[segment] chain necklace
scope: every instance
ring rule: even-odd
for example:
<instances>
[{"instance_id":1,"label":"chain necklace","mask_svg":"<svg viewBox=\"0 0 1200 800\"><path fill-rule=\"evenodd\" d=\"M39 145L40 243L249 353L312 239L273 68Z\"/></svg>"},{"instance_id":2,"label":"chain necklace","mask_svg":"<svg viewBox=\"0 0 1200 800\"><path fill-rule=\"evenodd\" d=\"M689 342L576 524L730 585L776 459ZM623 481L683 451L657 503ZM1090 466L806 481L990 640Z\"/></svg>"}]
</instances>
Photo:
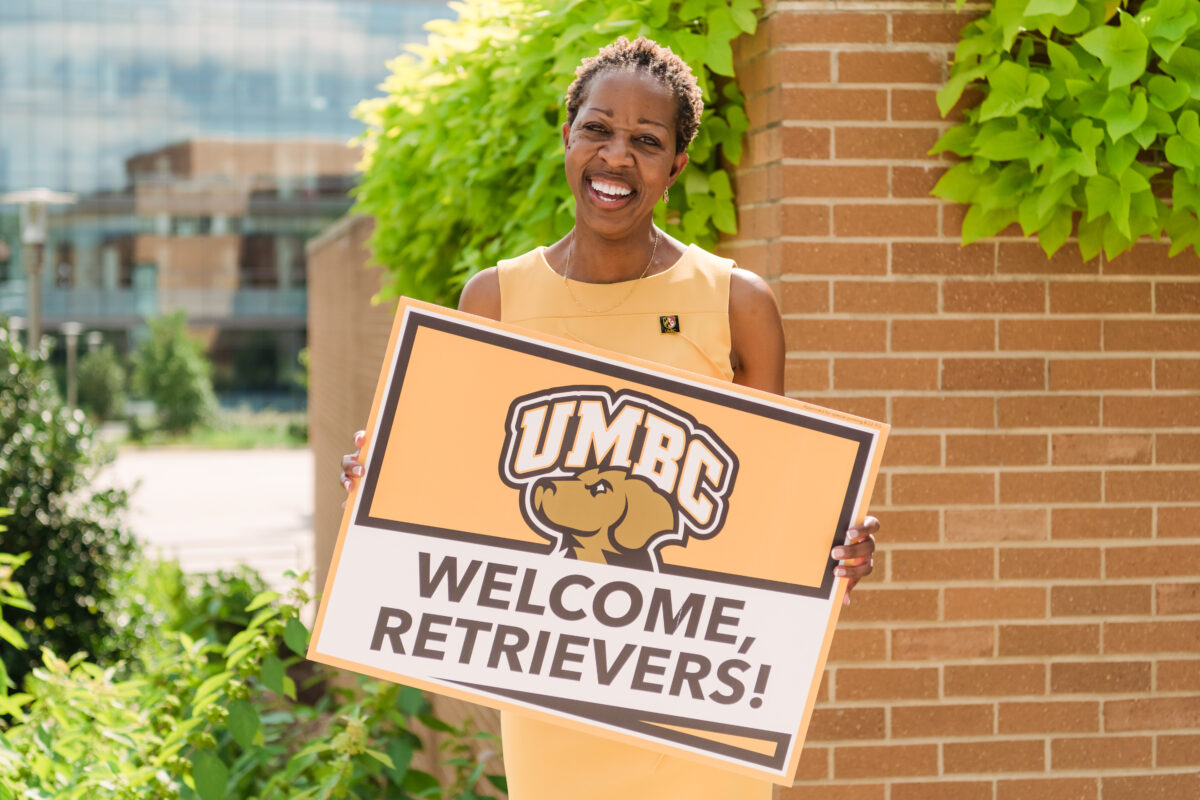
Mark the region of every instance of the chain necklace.
<instances>
[{"instance_id":1,"label":"chain necklace","mask_svg":"<svg viewBox=\"0 0 1200 800\"><path fill-rule=\"evenodd\" d=\"M573 302L579 307L590 313L607 313L621 306L630 299L639 286L641 281L647 274L654 261L661 233L655 228L655 235L650 259L640 275L633 281L629 292L616 303L606 308L598 309L590 307L580 301L571 288L569 277L569 271L574 245L574 236L569 248L562 275L564 285Z\"/></svg>"}]
</instances>

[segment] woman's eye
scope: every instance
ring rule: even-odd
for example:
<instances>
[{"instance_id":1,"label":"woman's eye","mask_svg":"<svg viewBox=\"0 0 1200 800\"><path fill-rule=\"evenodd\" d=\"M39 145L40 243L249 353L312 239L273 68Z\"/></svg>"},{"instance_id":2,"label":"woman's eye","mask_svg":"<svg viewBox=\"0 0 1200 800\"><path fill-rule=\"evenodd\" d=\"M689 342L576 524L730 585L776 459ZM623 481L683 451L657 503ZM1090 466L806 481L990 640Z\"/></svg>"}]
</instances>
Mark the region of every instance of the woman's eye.
<instances>
[{"instance_id":1,"label":"woman's eye","mask_svg":"<svg viewBox=\"0 0 1200 800\"><path fill-rule=\"evenodd\" d=\"M645 144L653 146L659 146L658 140L651 136L641 136L641 141Z\"/></svg>"},{"instance_id":2,"label":"woman's eye","mask_svg":"<svg viewBox=\"0 0 1200 800\"><path fill-rule=\"evenodd\" d=\"M594 123L590 123L585 125L584 124L584 129L592 132L596 132L603 133L605 129L601 125Z\"/></svg>"}]
</instances>

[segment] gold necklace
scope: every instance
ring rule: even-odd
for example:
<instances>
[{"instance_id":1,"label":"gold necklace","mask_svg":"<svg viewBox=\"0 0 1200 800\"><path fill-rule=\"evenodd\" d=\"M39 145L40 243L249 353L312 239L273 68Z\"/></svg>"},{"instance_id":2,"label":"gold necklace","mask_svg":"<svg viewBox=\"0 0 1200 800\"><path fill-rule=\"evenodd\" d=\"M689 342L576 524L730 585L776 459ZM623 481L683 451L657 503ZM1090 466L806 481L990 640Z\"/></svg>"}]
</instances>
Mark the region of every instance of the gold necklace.
<instances>
[{"instance_id":1,"label":"gold necklace","mask_svg":"<svg viewBox=\"0 0 1200 800\"><path fill-rule=\"evenodd\" d=\"M569 248L562 275L563 281L569 295L574 303L579 307L590 313L606 313L615 309L627 302L640 285L640 281L646 276L654 261L660 236L659 230L655 228L655 235L650 258L646 266L638 278L631 282L631 287L628 293L613 305L603 309L592 308L581 302L575 294L571 287L568 275L574 246L574 236Z\"/></svg>"}]
</instances>

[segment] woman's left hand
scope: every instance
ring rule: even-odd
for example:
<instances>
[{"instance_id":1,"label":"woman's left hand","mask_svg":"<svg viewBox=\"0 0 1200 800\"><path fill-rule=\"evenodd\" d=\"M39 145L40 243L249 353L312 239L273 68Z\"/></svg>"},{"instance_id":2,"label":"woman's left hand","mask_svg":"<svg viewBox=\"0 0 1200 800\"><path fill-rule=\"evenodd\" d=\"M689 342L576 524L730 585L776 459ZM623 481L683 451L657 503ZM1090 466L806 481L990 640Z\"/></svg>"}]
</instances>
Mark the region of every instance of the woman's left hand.
<instances>
[{"instance_id":1,"label":"woman's left hand","mask_svg":"<svg viewBox=\"0 0 1200 800\"><path fill-rule=\"evenodd\" d=\"M848 606L850 602L849 592L861 580L873 571L873 554L876 548L874 534L878 532L880 526L879 519L867 515L862 524L850 528L847 533L847 543L833 548L831 556L840 562L833 573L837 576L850 578L843 603Z\"/></svg>"}]
</instances>

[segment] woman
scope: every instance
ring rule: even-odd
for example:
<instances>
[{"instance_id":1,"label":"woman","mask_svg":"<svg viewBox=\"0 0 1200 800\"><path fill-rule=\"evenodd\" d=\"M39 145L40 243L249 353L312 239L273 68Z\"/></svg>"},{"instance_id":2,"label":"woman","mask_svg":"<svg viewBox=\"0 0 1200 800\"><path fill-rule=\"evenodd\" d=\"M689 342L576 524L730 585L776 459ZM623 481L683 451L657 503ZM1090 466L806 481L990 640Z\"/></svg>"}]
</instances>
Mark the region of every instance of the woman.
<instances>
[{"instance_id":1,"label":"woman","mask_svg":"<svg viewBox=\"0 0 1200 800\"><path fill-rule=\"evenodd\" d=\"M702 108L701 94L689 67L667 49L641 37L633 43L623 38L583 62L567 94L567 121L562 130L566 176L576 201L576 226L561 240L478 273L466 284L458 307L464 311L713 376L781 395L784 389L784 336L774 295L762 279L698 248L685 246L653 225L653 210L688 164L687 148L696 133ZM514 800L581 800L606 798L672 800L770 799L771 783L510 713L502 716L502 736L510 796ZM837 573L854 583L871 572L877 521L872 518L850 531L847 545L833 548ZM362 470L354 455L343 460L347 490Z\"/></svg>"}]
</instances>

